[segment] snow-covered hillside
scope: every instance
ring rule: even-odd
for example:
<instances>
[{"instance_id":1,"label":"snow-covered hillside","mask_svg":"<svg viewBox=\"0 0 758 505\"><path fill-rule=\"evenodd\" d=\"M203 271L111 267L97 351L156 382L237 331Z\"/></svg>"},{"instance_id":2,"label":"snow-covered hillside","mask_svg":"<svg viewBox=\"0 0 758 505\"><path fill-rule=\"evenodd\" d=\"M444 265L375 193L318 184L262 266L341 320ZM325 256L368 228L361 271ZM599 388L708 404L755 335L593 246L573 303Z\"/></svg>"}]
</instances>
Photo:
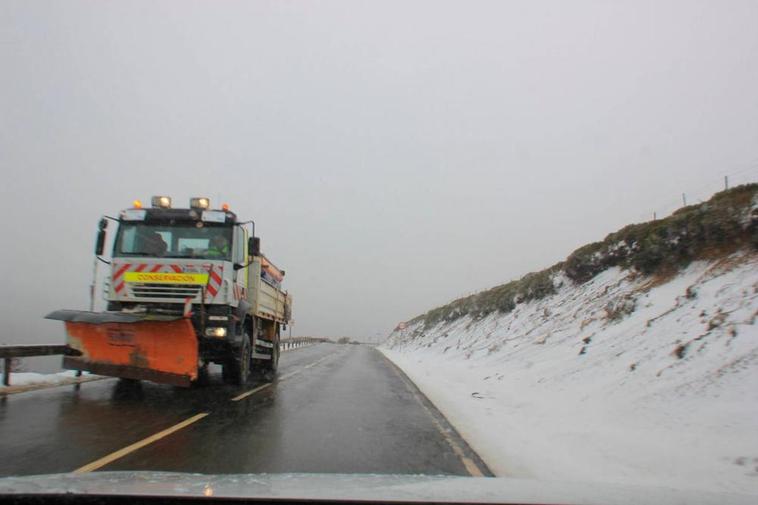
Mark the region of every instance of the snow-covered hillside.
<instances>
[{"instance_id":1,"label":"snow-covered hillside","mask_svg":"<svg viewBox=\"0 0 758 505\"><path fill-rule=\"evenodd\" d=\"M550 275L556 291L547 297L517 303L511 312L461 317L428 326L423 317L394 332L382 348L386 355L401 367L443 412L497 475L563 480L625 482L758 493L758 253L745 249L710 261L696 261L677 274L645 276L633 269L609 268L585 283L577 284L560 271Z\"/></svg>"}]
</instances>

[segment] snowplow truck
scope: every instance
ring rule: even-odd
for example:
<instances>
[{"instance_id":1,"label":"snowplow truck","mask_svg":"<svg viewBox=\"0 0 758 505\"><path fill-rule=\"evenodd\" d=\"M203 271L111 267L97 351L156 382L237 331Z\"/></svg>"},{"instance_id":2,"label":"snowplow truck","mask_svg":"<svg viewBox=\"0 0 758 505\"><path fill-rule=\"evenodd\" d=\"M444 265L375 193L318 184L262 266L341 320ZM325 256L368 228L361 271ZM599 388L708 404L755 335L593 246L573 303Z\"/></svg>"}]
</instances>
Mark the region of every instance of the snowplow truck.
<instances>
[{"instance_id":1,"label":"snowplow truck","mask_svg":"<svg viewBox=\"0 0 758 505\"><path fill-rule=\"evenodd\" d=\"M262 254L253 221L242 221L225 205L220 209L211 209L209 198L191 198L189 208L172 208L169 196L153 197L151 208L143 208L138 200L133 207L122 211L118 218L106 217L100 220L95 249L96 261L109 264L109 272L105 285L107 308L106 312L59 310L48 314L46 318L64 321L69 352L63 358L63 368L128 379L145 380L188 387L203 377L210 363L221 364L223 381L233 384L246 384L254 371L271 376L277 371L280 349L280 334L291 318L292 298L280 287L285 273ZM110 222L116 224L110 261L102 257Z\"/></svg>"}]
</instances>

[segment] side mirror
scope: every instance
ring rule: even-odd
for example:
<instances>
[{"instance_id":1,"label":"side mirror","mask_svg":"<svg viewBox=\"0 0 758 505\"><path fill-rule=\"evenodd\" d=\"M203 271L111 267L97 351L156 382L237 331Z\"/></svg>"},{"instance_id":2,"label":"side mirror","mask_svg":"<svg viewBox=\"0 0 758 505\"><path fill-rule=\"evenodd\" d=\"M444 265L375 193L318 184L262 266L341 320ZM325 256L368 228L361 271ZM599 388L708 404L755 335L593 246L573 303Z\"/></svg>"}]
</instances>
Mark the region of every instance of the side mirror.
<instances>
[{"instance_id":1,"label":"side mirror","mask_svg":"<svg viewBox=\"0 0 758 505\"><path fill-rule=\"evenodd\" d=\"M250 237L248 240L248 256L260 256L260 237ZM252 264L252 260L245 264L240 264L238 263L233 265L233 269L236 271L247 267Z\"/></svg>"},{"instance_id":2,"label":"side mirror","mask_svg":"<svg viewBox=\"0 0 758 505\"><path fill-rule=\"evenodd\" d=\"M248 243L249 255L256 256L260 255L260 237L250 237Z\"/></svg>"},{"instance_id":3,"label":"side mirror","mask_svg":"<svg viewBox=\"0 0 758 505\"><path fill-rule=\"evenodd\" d=\"M100 229L98 232L96 241L95 250L95 255L100 257L103 253L105 244L106 237L106 233L105 229Z\"/></svg>"}]
</instances>

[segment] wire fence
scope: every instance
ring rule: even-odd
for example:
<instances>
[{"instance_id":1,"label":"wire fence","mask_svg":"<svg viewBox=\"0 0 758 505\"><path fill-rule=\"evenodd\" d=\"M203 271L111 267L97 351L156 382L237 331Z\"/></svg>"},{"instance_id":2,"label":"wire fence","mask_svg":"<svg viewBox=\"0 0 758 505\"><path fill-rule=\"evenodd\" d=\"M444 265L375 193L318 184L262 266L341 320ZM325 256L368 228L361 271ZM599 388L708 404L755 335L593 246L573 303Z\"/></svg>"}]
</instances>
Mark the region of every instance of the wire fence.
<instances>
[{"instance_id":1,"label":"wire fence","mask_svg":"<svg viewBox=\"0 0 758 505\"><path fill-rule=\"evenodd\" d=\"M644 209L636 216L638 221L646 221L664 218L684 206L698 204L706 201L718 192L741 185L758 182L758 160L752 162L725 172L719 177L715 177L707 182L689 186L685 183L680 192L672 193L671 197L664 201L652 201L648 209Z\"/></svg>"}]
</instances>

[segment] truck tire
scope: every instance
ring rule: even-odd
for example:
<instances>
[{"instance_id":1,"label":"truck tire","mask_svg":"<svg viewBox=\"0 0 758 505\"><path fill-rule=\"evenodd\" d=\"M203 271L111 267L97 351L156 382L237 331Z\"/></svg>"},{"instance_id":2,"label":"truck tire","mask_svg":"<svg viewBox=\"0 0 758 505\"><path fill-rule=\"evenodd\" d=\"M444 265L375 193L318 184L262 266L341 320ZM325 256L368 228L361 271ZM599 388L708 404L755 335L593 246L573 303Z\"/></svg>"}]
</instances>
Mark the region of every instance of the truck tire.
<instances>
[{"instance_id":1,"label":"truck tire","mask_svg":"<svg viewBox=\"0 0 758 505\"><path fill-rule=\"evenodd\" d=\"M261 361L262 367L266 373L267 372L270 375L276 372L278 368L278 364L280 353L280 338L278 329L277 327L277 332L273 342L272 343L273 345L271 349L271 359Z\"/></svg>"},{"instance_id":2,"label":"truck tire","mask_svg":"<svg viewBox=\"0 0 758 505\"><path fill-rule=\"evenodd\" d=\"M248 383L250 377L252 354L249 333L245 327L241 345L237 351L228 357L227 361L222 367L222 377L224 382L235 385L243 385Z\"/></svg>"},{"instance_id":3,"label":"truck tire","mask_svg":"<svg viewBox=\"0 0 758 505\"><path fill-rule=\"evenodd\" d=\"M270 361L269 359L269 364L268 369L272 372L276 372L278 369L278 364L280 353L280 348L279 337L277 336L272 349L272 356Z\"/></svg>"},{"instance_id":4,"label":"truck tire","mask_svg":"<svg viewBox=\"0 0 758 505\"><path fill-rule=\"evenodd\" d=\"M198 367L198 374L197 379L192 382L190 386L194 388L204 387L208 385L210 381L208 368L208 364L204 363L203 365Z\"/></svg>"}]
</instances>

